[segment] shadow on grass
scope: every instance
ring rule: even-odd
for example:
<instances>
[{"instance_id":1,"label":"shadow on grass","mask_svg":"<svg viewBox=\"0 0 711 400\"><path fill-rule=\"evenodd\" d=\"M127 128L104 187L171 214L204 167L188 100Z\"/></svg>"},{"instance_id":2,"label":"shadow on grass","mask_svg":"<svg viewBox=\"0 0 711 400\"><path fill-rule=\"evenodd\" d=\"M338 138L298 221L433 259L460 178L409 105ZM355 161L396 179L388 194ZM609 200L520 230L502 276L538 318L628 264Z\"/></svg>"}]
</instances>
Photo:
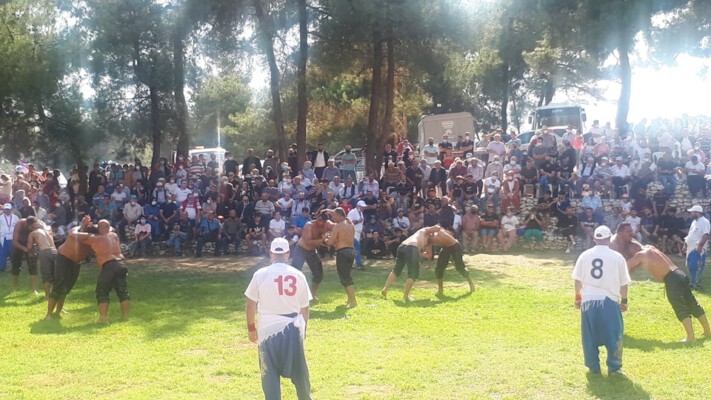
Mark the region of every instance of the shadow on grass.
<instances>
[{"instance_id":1,"label":"shadow on grass","mask_svg":"<svg viewBox=\"0 0 711 400\"><path fill-rule=\"evenodd\" d=\"M605 400L610 399L641 400L650 399L650 395L640 385L636 384L627 377L622 376L608 377L592 374L587 374L587 386L588 392L592 394L596 398Z\"/></svg>"},{"instance_id":2,"label":"shadow on grass","mask_svg":"<svg viewBox=\"0 0 711 400\"><path fill-rule=\"evenodd\" d=\"M435 307L441 302L430 299L423 299L419 300L415 300L406 302L402 300L395 300L394 302L397 306L401 307L422 308L430 308Z\"/></svg>"},{"instance_id":3,"label":"shadow on grass","mask_svg":"<svg viewBox=\"0 0 711 400\"><path fill-rule=\"evenodd\" d=\"M690 347L703 347L704 339L697 339L694 343L671 342L666 342L655 339L637 338L626 336L624 338L624 347L637 349L646 352L651 352L660 349L682 349Z\"/></svg>"},{"instance_id":4,"label":"shadow on grass","mask_svg":"<svg viewBox=\"0 0 711 400\"><path fill-rule=\"evenodd\" d=\"M349 309L344 305L338 305L334 310L330 311L323 310L311 309L310 314L310 319L335 320L347 318L347 312Z\"/></svg>"},{"instance_id":5,"label":"shadow on grass","mask_svg":"<svg viewBox=\"0 0 711 400\"><path fill-rule=\"evenodd\" d=\"M447 303L450 302L456 302L465 298L473 296L476 292L473 293L467 292L454 297L449 296L445 294L436 294L437 299L441 302Z\"/></svg>"},{"instance_id":6,"label":"shadow on grass","mask_svg":"<svg viewBox=\"0 0 711 400\"><path fill-rule=\"evenodd\" d=\"M41 319L41 320L35 322L30 325L30 333L40 335L61 335L76 332L85 332L89 333L97 331L109 325L101 325L97 324L93 321L82 325L73 326L64 326L61 321L56 319L48 320Z\"/></svg>"}]
</instances>

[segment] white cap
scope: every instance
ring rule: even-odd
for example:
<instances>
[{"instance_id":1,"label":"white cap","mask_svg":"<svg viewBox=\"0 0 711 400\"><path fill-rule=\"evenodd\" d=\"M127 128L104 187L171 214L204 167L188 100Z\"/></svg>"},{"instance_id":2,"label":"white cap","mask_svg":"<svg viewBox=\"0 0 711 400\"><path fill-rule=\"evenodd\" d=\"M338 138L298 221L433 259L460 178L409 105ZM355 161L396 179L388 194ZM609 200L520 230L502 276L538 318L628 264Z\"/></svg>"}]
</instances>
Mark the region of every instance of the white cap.
<instances>
[{"instance_id":1,"label":"white cap","mask_svg":"<svg viewBox=\"0 0 711 400\"><path fill-rule=\"evenodd\" d=\"M602 226L597 227L594 232L594 238L597 239L606 239L612 236L612 234L610 230L607 226L602 225Z\"/></svg>"},{"instance_id":2,"label":"white cap","mask_svg":"<svg viewBox=\"0 0 711 400\"><path fill-rule=\"evenodd\" d=\"M702 213L704 212L703 209L700 205L695 205L686 211L691 212L697 212Z\"/></svg>"},{"instance_id":3,"label":"white cap","mask_svg":"<svg viewBox=\"0 0 711 400\"><path fill-rule=\"evenodd\" d=\"M357 207L365 207L366 205L366 203L365 202L361 200L362 201L358 201L357 203Z\"/></svg>"},{"instance_id":4,"label":"white cap","mask_svg":"<svg viewBox=\"0 0 711 400\"><path fill-rule=\"evenodd\" d=\"M11 210L12 208L12 207L11 203L5 203L3 207L4 210Z\"/></svg>"},{"instance_id":5,"label":"white cap","mask_svg":"<svg viewBox=\"0 0 711 400\"><path fill-rule=\"evenodd\" d=\"M286 239L282 238L277 238L272 241L270 248L270 252L274 254L284 254L289 252L290 250L289 242Z\"/></svg>"}]
</instances>

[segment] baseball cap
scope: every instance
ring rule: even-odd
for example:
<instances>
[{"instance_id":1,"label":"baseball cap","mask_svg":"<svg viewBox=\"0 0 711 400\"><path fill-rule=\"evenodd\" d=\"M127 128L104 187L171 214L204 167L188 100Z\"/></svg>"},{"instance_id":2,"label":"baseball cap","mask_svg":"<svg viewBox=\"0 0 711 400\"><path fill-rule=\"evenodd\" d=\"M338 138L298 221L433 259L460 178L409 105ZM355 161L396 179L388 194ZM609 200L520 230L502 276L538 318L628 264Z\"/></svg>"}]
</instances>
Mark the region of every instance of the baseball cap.
<instances>
[{"instance_id":1,"label":"baseball cap","mask_svg":"<svg viewBox=\"0 0 711 400\"><path fill-rule=\"evenodd\" d=\"M606 226L603 225L596 228L594 232L594 238L597 239L605 239L611 237L611 233L610 229Z\"/></svg>"},{"instance_id":2,"label":"baseball cap","mask_svg":"<svg viewBox=\"0 0 711 400\"><path fill-rule=\"evenodd\" d=\"M282 238L277 238L272 241L270 248L270 252L276 254L284 254L290 251L289 244L289 243L286 239Z\"/></svg>"},{"instance_id":3,"label":"baseball cap","mask_svg":"<svg viewBox=\"0 0 711 400\"><path fill-rule=\"evenodd\" d=\"M358 206L356 207L365 207L366 205L367 204L363 201L358 201L356 205Z\"/></svg>"},{"instance_id":4,"label":"baseball cap","mask_svg":"<svg viewBox=\"0 0 711 400\"><path fill-rule=\"evenodd\" d=\"M686 211L691 212L697 212L702 213L704 212L703 209L700 205L695 205ZM6 205L7 207L7 204Z\"/></svg>"},{"instance_id":5,"label":"baseball cap","mask_svg":"<svg viewBox=\"0 0 711 400\"><path fill-rule=\"evenodd\" d=\"M6 203L3 205L3 209L6 210L10 210L12 209L12 205L10 203Z\"/></svg>"},{"instance_id":6,"label":"baseball cap","mask_svg":"<svg viewBox=\"0 0 711 400\"><path fill-rule=\"evenodd\" d=\"M619 161L623 161L623 158L620 156L619 156L614 160Z\"/></svg>"}]
</instances>

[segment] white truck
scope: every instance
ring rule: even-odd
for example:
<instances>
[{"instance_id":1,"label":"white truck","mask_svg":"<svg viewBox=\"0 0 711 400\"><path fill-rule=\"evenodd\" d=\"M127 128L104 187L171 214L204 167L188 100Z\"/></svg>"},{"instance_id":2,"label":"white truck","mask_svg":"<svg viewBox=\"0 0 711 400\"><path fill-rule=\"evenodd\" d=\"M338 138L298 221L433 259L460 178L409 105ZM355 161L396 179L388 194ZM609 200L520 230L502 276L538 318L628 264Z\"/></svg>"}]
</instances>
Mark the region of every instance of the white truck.
<instances>
[{"instance_id":1,"label":"white truck","mask_svg":"<svg viewBox=\"0 0 711 400\"><path fill-rule=\"evenodd\" d=\"M561 136L566 130L568 125L572 125L577 132L585 133L585 123L587 118L584 108L578 104L569 102L567 103L552 103L548 105L536 108L529 116L529 122L533 131L538 131L545 125L551 132Z\"/></svg>"},{"instance_id":2,"label":"white truck","mask_svg":"<svg viewBox=\"0 0 711 400\"><path fill-rule=\"evenodd\" d=\"M469 112L460 112L458 113L451 113L430 115L426 115L421 118L418 127L418 145L420 149L427 145L427 141L429 137L433 137L435 145L441 141L444 134L447 133L451 142L456 142L459 135L463 136L466 132L470 133L472 138L475 138L474 118Z\"/></svg>"}]
</instances>

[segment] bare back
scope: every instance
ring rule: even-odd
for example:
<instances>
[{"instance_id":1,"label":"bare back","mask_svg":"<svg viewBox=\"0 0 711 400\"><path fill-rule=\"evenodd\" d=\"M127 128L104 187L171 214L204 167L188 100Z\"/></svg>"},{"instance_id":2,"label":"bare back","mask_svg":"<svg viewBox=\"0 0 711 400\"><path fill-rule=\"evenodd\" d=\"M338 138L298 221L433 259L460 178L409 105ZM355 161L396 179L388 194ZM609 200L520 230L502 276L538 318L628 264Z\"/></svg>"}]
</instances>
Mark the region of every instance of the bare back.
<instances>
[{"instance_id":1,"label":"bare back","mask_svg":"<svg viewBox=\"0 0 711 400\"><path fill-rule=\"evenodd\" d=\"M403 241L402 244L403 245L415 246L421 251L425 249L428 243L428 228L424 228L417 231L412 235Z\"/></svg>"},{"instance_id":2,"label":"bare back","mask_svg":"<svg viewBox=\"0 0 711 400\"><path fill-rule=\"evenodd\" d=\"M74 235L68 233L66 240L58 249L58 253L70 260L78 263L85 260L89 253L90 247L88 244L80 243ZM73 227L70 231L70 233L75 233L79 232L80 228L78 227Z\"/></svg>"},{"instance_id":3,"label":"bare back","mask_svg":"<svg viewBox=\"0 0 711 400\"><path fill-rule=\"evenodd\" d=\"M37 246L41 250L51 249L55 249L55 244L52 236L46 230L42 228L38 228L31 232L29 236L29 243Z\"/></svg>"},{"instance_id":4,"label":"bare back","mask_svg":"<svg viewBox=\"0 0 711 400\"><path fill-rule=\"evenodd\" d=\"M636 253L627 263L630 271L638 267L642 267L648 270L653 277L658 281L663 282L665 277L671 272L679 268L666 256L666 255L653 246L645 246L642 250Z\"/></svg>"},{"instance_id":5,"label":"bare back","mask_svg":"<svg viewBox=\"0 0 711 400\"><path fill-rule=\"evenodd\" d=\"M444 230L440 230L440 231L433 234L429 236L429 245L439 246L444 247L449 247L453 246L459 242L453 237L448 232Z\"/></svg>"},{"instance_id":6,"label":"bare back","mask_svg":"<svg viewBox=\"0 0 711 400\"><path fill-rule=\"evenodd\" d=\"M315 221L310 221L305 225L303 230L302 235L297 244L299 246L303 248L308 251L312 251L319 247L322 243L322 239L324 234L326 233L327 229L320 229L317 225Z\"/></svg>"},{"instance_id":7,"label":"bare back","mask_svg":"<svg viewBox=\"0 0 711 400\"><path fill-rule=\"evenodd\" d=\"M353 225L349 221L345 220L334 225L329 239L327 242L327 244L335 246L336 250L339 250L343 248L354 248L354 243L355 229Z\"/></svg>"},{"instance_id":8,"label":"bare back","mask_svg":"<svg viewBox=\"0 0 711 400\"><path fill-rule=\"evenodd\" d=\"M102 267L108 262L114 260L123 260L124 258L120 249L120 242L118 236L113 232L103 235L92 235L85 241L90 245L96 256L98 265Z\"/></svg>"}]
</instances>

